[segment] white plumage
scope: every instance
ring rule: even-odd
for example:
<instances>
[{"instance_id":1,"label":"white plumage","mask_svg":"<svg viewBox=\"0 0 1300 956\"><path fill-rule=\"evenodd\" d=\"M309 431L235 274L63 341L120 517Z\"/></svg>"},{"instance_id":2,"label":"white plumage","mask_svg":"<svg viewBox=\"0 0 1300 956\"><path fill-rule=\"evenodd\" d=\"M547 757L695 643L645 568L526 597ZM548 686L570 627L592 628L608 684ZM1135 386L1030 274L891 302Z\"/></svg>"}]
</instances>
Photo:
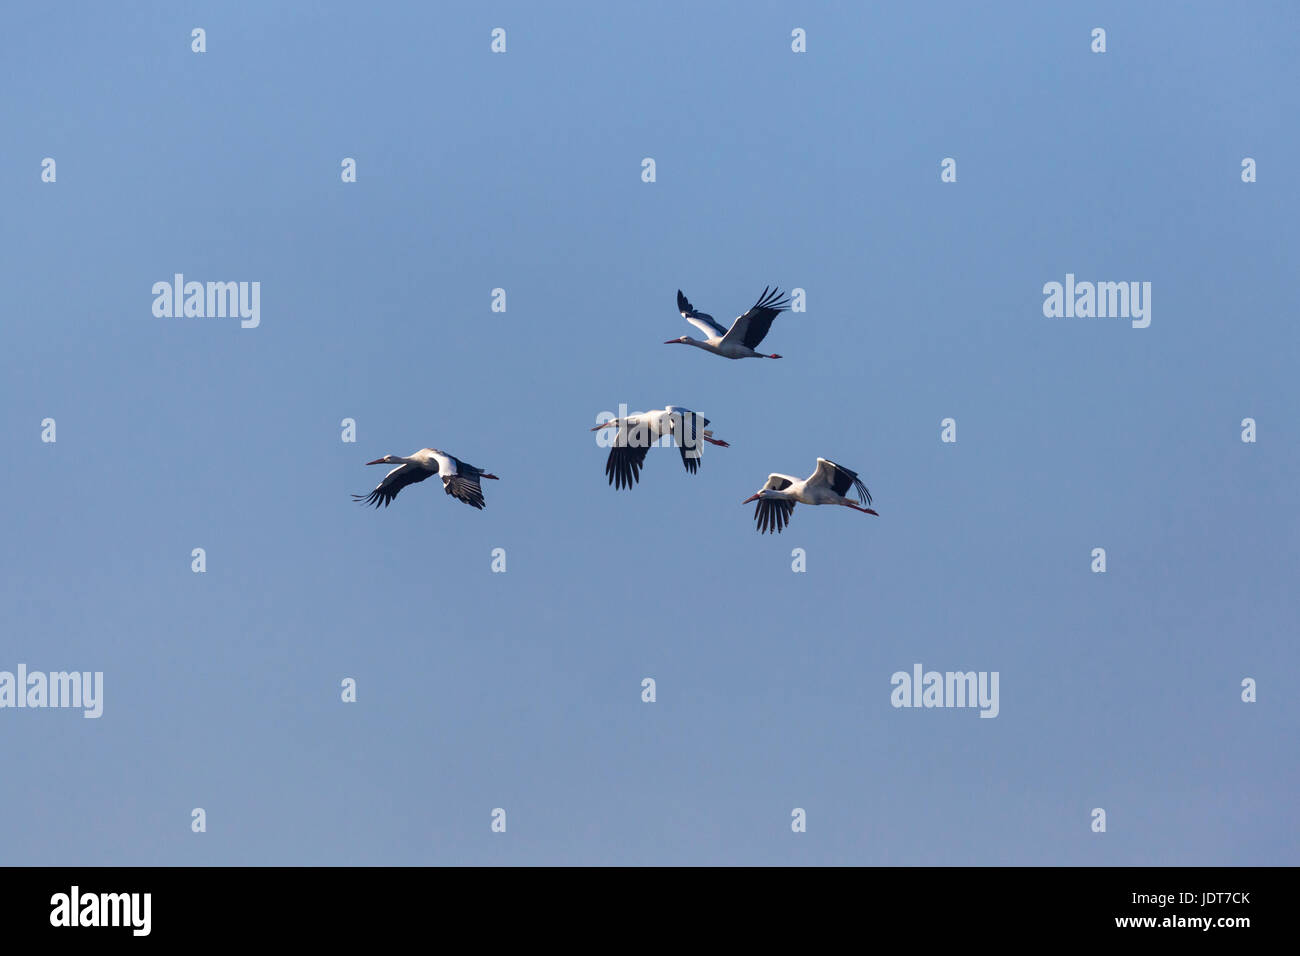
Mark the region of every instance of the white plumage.
<instances>
[{"instance_id":1,"label":"white plumage","mask_svg":"<svg viewBox=\"0 0 1300 956\"><path fill-rule=\"evenodd\" d=\"M762 489L741 503L757 502L755 517L759 533L781 532L789 521L796 504L820 505L829 504L842 505L864 513L878 516L877 512L866 506L872 503L871 494L856 473L827 459L817 458L817 469L808 478L801 480L788 475L772 473ZM858 493L857 503L845 496L851 488Z\"/></svg>"}]
</instances>

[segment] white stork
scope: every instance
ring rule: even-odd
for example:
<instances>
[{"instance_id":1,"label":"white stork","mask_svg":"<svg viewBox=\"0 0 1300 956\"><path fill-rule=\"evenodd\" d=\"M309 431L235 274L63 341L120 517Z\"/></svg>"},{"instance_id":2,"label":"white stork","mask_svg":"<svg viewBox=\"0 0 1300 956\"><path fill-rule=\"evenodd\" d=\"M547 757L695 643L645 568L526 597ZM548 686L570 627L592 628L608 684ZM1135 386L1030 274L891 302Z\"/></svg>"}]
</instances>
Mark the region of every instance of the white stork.
<instances>
[{"instance_id":1,"label":"white stork","mask_svg":"<svg viewBox=\"0 0 1300 956\"><path fill-rule=\"evenodd\" d=\"M772 473L761 490L745 500L742 504L757 500L755 516L759 533L781 532L789 520L796 504L801 503L812 505L834 504L846 506L867 514L878 516L877 511L859 505L871 505L871 494L856 473L826 459L818 458L816 471L806 479L799 480L787 475ZM854 488L858 495L858 505L844 494Z\"/></svg>"},{"instance_id":2,"label":"white stork","mask_svg":"<svg viewBox=\"0 0 1300 956\"><path fill-rule=\"evenodd\" d=\"M663 344L684 344L691 345L730 359L738 359L748 357L780 359L780 354L761 354L755 350L767 334L774 318L789 307L789 300L783 300L779 289L765 290L753 307L735 319L729 330L717 323L710 315L697 311L679 289L676 296L680 314L705 334L707 340L701 341L685 336L667 341Z\"/></svg>"},{"instance_id":3,"label":"white stork","mask_svg":"<svg viewBox=\"0 0 1300 956\"><path fill-rule=\"evenodd\" d=\"M387 507L404 487L422 481L435 474L441 475L446 493L480 510L486 506L480 484L480 478L499 480L497 476L462 461L438 449L424 448L407 457L388 455L365 464L397 464L368 495L352 495L354 500L364 504L373 504L376 509L382 504Z\"/></svg>"},{"instance_id":4,"label":"white stork","mask_svg":"<svg viewBox=\"0 0 1300 956\"><path fill-rule=\"evenodd\" d=\"M649 447L663 436L672 435L688 474L695 474L699 467L701 451L700 439L721 447L729 447L729 443L713 437L713 433L707 429L709 420L684 407L670 405L663 409L634 413L622 419L615 418L594 427L592 432L615 426L618 430L608 456L605 470L610 484L618 488L630 488L638 481Z\"/></svg>"}]
</instances>

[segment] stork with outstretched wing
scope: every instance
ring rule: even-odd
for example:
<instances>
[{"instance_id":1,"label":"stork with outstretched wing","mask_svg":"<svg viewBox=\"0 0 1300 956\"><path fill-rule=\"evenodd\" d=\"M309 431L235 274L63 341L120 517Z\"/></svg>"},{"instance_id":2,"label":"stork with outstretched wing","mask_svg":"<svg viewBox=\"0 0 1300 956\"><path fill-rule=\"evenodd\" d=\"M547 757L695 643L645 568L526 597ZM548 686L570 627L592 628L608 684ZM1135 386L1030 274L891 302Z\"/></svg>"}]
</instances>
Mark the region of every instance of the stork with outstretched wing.
<instances>
[{"instance_id":1,"label":"stork with outstretched wing","mask_svg":"<svg viewBox=\"0 0 1300 956\"><path fill-rule=\"evenodd\" d=\"M790 307L788 302L776 287L769 291L766 287L755 305L736 318L729 329L724 328L709 315L695 309L679 289L677 293L678 310L685 319L704 333L707 338L703 341L686 336L667 341L663 344L688 344L730 359L752 357L758 358L781 359L779 354L763 354L755 350L766 336L775 317Z\"/></svg>"},{"instance_id":2,"label":"stork with outstretched wing","mask_svg":"<svg viewBox=\"0 0 1300 956\"><path fill-rule=\"evenodd\" d=\"M820 505L829 504L846 506L867 514L878 516L877 512L868 507L872 502L872 496L856 473L827 459L817 458L817 469L808 478L800 480L788 475L772 473L762 489L741 503L757 502L755 516L758 532L763 533L780 533L789 522L796 504ZM859 495L856 500L845 496L852 488Z\"/></svg>"},{"instance_id":3,"label":"stork with outstretched wing","mask_svg":"<svg viewBox=\"0 0 1300 956\"><path fill-rule=\"evenodd\" d=\"M691 474L698 472L703 441L721 447L729 447L728 442L715 438L708 428L709 420L687 408L670 405L663 409L635 413L603 422L590 430L597 431L612 427L618 429L611 443L605 469L610 484L617 488L630 488L637 483L649 448L660 440L672 435L672 443L678 447L686 471Z\"/></svg>"},{"instance_id":4,"label":"stork with outstretched wing","mask_svg":"<svg viewBox=\"0 0 1300 956\"><path fill-rule=\"evenodd\" d=\"M365 464L397 464L369 494L352 496L354 500L378 508L381 504L387 507L401 490L409 485L420 482L436 474L441 476L446 493L480 511L486 506L479 479L495 479L499 478L437 449L424 448L407 457L388 455Z\"/></svg>"}]
</instances>

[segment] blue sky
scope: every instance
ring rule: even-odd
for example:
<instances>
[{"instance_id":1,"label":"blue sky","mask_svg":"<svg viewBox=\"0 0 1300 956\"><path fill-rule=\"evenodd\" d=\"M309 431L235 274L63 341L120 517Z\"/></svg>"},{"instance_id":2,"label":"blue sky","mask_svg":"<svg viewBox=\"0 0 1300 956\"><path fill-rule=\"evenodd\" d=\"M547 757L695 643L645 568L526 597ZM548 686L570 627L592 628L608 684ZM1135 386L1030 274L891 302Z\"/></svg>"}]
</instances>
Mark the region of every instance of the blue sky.
<instances>
[{"instance_id":1,"label":"blue sky","mask_svg":"<svg viewBox=\"0 0 1300 956\"><path fill-rule=\"evenodd\" d=\"M5 212L0 227L8 300L1 335L0 669L103 671L105 712L0 709L2 863L18 864L1296 864L1297 731L1296 302L1297 9L1292 4L1009 4L994 12L961 4L350 5L76 4L6 10L2 20ZM691 406L728 442L688 477L672 451L654 450L633 492L609 489L590 426L617 407ZM764 344L784 360L731 362L660 342L693 331L675 312L676 289L726 323L772 284L806 290L807 312L781 315ZM881 516L800 506L784 535L759 537L746 498L775 470L805 476L822 455L858 470ZM430 444L497 473L480 513L420 484L379 514L351 503L383 473L362 463ZM260 281L262 323L153 317L151 286L180 272L197 281ZM1152 322L1044 318L1042 286L1065 278L1152 283ZM999 672L1001 711L891 708L891 674L924 668ZM1258 161L1258 183L1240 181L1242 157ZM506 54L489 52L492 28L507 30ZM357 159L358 182L340 182L342 158ZM206 29L207 53L190 52L191 28ZM939 182L944 157L957 159L957 183ZM1239 440L1244 417L1258 421L1257 443ZM1107 549L1107 573L1090 572L1094 547ZM357 703L340 701L342 678L357 680ZM57 182L41 183L42 158L57 160ZM1107 53L1089 51L1096 26L1107 29ZM945 417L957 420L957 443L939 441ZM191 833L192 808L206 810L207 833ZM790 51L793 28L807 30L807 53Z\"/></svg>"}]
</instances>

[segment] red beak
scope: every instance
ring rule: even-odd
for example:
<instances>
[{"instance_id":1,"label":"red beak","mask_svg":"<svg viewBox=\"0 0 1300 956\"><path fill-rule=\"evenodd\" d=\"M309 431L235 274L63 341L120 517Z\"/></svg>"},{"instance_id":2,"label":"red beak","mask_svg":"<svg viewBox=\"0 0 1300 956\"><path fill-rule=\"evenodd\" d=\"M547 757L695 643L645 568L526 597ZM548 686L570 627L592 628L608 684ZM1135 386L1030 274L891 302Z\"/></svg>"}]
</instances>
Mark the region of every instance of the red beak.
<instances>
[{"instance_id":1,"label":"red beak","mask_svg":"<svg viewBox=\"0 0 1300 956\"><path fill-rule=\"evenodd\" d=\"M743 504L749 503L759 498L759 494L757 493L742 501L742 505Z\"/></svg>"},{"instance_id":2,"label":"red beak","mask_svg":"<svg viewBox=\"0 0 1300 956\"><path fill-rule=\"evenodd\" d=\"M373 461L367 462L366 465L374 465L379 464L386 463L384 458L380 458Z\"/></svg>"},{"instance_id":3,"label":"red beak","mask_svg":"<svg viewBox=\"0 0 1300 956\"><path fill-rule=\"evenodd\" d=\"M667 340L662 344L680 344L680 339L674 339L672 340Z\"/></svg>"}]
</instances>

